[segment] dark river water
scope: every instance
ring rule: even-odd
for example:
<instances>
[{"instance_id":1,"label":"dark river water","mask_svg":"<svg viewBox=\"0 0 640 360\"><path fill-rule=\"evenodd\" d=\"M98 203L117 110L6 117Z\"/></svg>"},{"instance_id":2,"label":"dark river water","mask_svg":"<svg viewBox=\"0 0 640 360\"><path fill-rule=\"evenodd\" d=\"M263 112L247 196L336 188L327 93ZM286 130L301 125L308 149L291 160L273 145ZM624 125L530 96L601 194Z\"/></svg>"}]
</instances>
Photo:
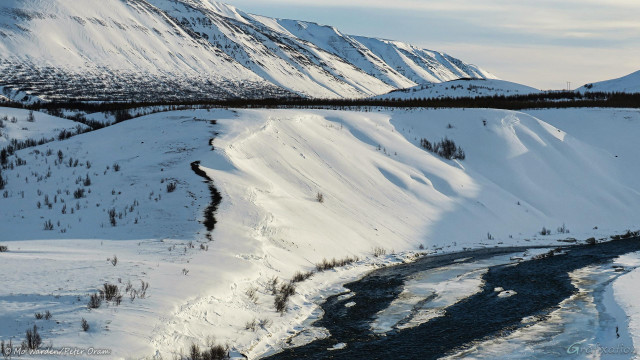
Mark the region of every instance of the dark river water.
<instances>
[{"instance_id":1,"label":"dark river water","mask_svg":"<svg viewBox=\"0 0 640 360\"><path fill-rule=\"evenodd\" d=\"M623 254L640 251L640 239L635 238L590 245L581 245L563 248L563 252L552 256L524 261L514 264L491 266L483 276L484 283L480 291L447 307L443 316L437 317L417 326L400 330L396 329L383 334L375 333L371 327L377 313L387 308L403 292L403 284L414 274L431 269L525 251L528 248L503 248L483 249L458 253L424 257L413 263L394 266L373 271L362 279L344 286L356 295L349 298L338 295L330 297L322 306L325 315L313 325L328 329L332 336L298 347L287 349L267 359L434 359L453 354L476 342L505 335L523 326L522 319L526 317L537 316L541 319L577 291L568 273L592 265L602 265ZM514 290L517 294L507 298L498 297L497 287ZM328 350L339 344L346 344L345 348ZM356 303L350 307L344 306L348 303Z\"/></svg>"}]
</instances>

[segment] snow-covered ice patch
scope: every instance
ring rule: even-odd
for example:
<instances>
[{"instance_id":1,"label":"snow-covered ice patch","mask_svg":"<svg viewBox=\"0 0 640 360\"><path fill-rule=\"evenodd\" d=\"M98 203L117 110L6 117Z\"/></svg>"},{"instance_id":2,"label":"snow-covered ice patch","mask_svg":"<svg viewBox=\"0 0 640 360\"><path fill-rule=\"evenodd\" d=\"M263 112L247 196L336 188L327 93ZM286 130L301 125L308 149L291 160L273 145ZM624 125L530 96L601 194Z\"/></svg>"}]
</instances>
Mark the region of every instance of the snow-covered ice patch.
<instances>
[{"instance_id":1,"label":"snow-covered ice patch","mask_svg":"<svg viewBox=\"0 0 640 360\"><path fill-rule=\"evenodd\" d=\"M518 292L511 290L508 290L504 291L500 291L497 296L501 298L506 298L511 297L518 294L516 293Z\"/></svg>"},{"instance_id":2,"label":"snow-covered ice patch","mask_svg":"<svg viewBox=\"0 0 640 360\"><path fill-rule=\"evenodd\" d=\"M371 325L372 330L377 333L387 333L395 328L402 329L417 326L445 313L447 307L482 290L484 283L482 278L491 266L510 263L511 254L473 262L458 262L453 265L427 270L413 275L404 285L402 293L385 309L378 313Z\"/></svg>"},{"instance_id":3,"label":"snow-covered ice patch","mask_svg":"<svg viewBox=\"0 0 640 360\"><path fill-rule=\"evenodd\" d=\"M327 350L332 351L339 350L343 349L347 347L347 344L345 343L339 343L330 348L327 348Z\"/></svg>"}]
</instances>

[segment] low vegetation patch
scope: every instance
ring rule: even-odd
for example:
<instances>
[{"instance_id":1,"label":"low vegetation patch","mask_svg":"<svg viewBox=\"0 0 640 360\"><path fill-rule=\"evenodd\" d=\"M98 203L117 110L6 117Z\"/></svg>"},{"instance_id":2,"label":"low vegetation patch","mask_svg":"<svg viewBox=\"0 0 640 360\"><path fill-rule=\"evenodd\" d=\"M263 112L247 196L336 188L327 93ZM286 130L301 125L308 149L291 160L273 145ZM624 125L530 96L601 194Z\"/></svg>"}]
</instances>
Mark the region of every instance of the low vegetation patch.
<instances>
[{"instance_id":1,"label":"low vegetation patch","mask_svg":"<svg viewBox=\"0 0 640 360\"><path fill-rule=\"evenodd\" d=\"M175 182L171 182L166 185L166 189L168 193L171 193L175 191L177 187L177 184Z\"/></svg>"},{"instance_id":2,"label":"low vegetation patch","mask_svg":"<svg viewBox=\"0 0 640 360\"><path fill-rule=\"evenodd\" d=\"M199 346L193 343L190 349L188 360L222 360L230 358L229 353L229 347L216 344L210 345L207 349L201 350Z\"/></svg>"},{"instance_id":3,"label":"low vegetation patch","mask_svg":"<svg viewBox=\"0 0 640 360\"><path fill-rule=\"evenodd\" d=\"M312 276L313 274L313 272L307 272L297 271L294 275L291 280L291 282L301 282L306 280Z\"/></svg>"},{"instance_id":4,"label":"low vegetation patch","mask_svg":"<svg viewBox=\"0 0 640 360\"><path fill-rule=\"evenodd\" d=\"M387 252L386 249L385 249L381 247L375 247L373 250L373 254L376 258L377 257L381 256L386 255Z\"/></svg>"},{"instance_id":5,"label":"low vegetation patch","mask_svg":"<svg viewBox=\"0 0 640 360\"><path fill-rule=\"evenodd\" d=\"M432 143L428 140L423 137L420 141L420 146L424 149L437 155L448 160L464 160L466 157L464 150L460 147L456 145L454 141L445 137L445 138L437 142Z\"/></svg>"},{"instance_id":6,"label":"low vegetation patch","mask_svg":"<svg viewBox=\"0 0 640 360\"><path fill-rule=\"evenodd\" d=\"M23 340L22 346L23 348L31 350L35 350L39 349L42 344L42 339L39 333L38 334L38 329L36 325L34 325L32 329L30 329L26 330L26 338L24 342Z\"/></svg>"},{"instance_id":7,"label":"low vegetation patch","mask_svg":"<svg viewBox=\"0 0 640 360\"><path fill-rule=\"evenodd\" d=\"M286 312L289 298L295 294L295 287L294 283L290 282L282 284L278 290L278 292L275 297L274 304L275 308L277 312L282 313Z\"/></svg>"},{"instance_id":8,"label":"low vegetation patch","mask_svg":"<svg viewBox=\"0 0 640 360\"><path fill-rule=\"evenodd\" d=\"M90 326L86 319L82 318L81 323L81 327L84 332L87 332L90 328Z\"/></svg>"},{"instance_id":9,"label":"low vegetation patch","mask_svg":"<svg viewBox=\"0 0 640 360\"><path fill-rule=\"evenodd\" d=\"M332 260L322 259L324 260L316 265L316 270L320 272L320 271L324 271L333 269L339 267L345 266L355 262L359 261L359 257L346 257L346 258L338 260L334 258Z\"/></svg>"}]
</instances>

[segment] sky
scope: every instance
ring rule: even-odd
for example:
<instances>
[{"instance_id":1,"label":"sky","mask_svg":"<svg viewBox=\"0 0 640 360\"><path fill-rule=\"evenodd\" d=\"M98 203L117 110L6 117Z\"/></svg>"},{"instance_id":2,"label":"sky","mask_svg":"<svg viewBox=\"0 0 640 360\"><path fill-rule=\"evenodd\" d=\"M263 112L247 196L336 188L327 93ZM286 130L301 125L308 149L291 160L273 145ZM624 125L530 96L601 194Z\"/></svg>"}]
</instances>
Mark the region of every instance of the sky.
<instances>
[{"instance_id":1,"label":"sky","mask_svg":"<svg viewBox=\"0 0 640 360\"><path fill-rule=\"evenodd\" d=\"M570 81L572 89L588 83L616 78L640 70L640 0L392 0L324 0L320 2L306 2L298 0L222 0L246 12L273 17L311 21L334 26L346 34L370 36L403 41L429 49L445 52L466 62L477 65L502 79L529 85L541 89L564 89Z\"/></svg>"}]
</instances>

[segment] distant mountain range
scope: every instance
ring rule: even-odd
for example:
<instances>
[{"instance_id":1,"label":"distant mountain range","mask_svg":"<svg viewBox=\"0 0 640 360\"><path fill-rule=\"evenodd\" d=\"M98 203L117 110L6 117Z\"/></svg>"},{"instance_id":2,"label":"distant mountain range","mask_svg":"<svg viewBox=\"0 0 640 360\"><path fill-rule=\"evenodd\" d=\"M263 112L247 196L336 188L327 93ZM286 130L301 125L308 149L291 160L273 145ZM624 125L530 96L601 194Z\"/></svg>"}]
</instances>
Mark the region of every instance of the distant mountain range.
<instances>
[{"instance_id":1,"label":"distant mountain range","mask_svg":"<svg viewBox=\"0 0 640 360\"><path fill-rule=\"evenodd\" d=\"M427 50L401 42L347 35L332 27L309 22L278 19L248 14L228 5L207 0L82 0L3 0L0 4L0 90L5 97L27 102L36 98L48 100L175 100L200 98L250 98L296 96L320 98L360 98L373 96L426 83L436 83L463 78L495 79L491 73L440 52Z\"/></svg>"}]
</instances>

